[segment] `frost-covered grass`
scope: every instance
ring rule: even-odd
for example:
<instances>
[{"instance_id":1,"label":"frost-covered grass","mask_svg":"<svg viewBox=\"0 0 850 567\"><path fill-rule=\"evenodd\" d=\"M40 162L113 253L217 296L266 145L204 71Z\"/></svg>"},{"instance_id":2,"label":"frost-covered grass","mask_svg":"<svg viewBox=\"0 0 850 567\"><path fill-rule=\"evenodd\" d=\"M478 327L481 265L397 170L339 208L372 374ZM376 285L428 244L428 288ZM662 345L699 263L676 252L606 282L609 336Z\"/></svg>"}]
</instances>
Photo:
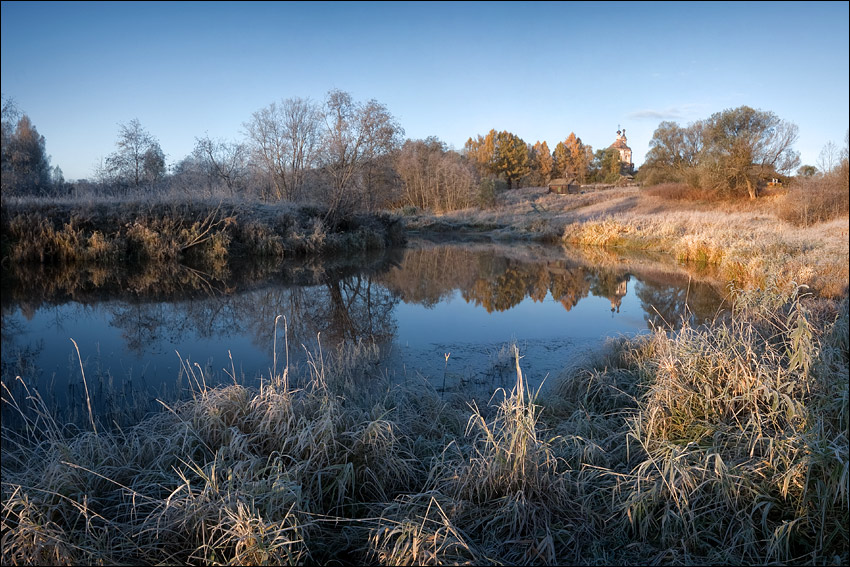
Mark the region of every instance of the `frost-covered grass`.
<instances>
[{"instance_id":1,"label":"frost-covered grass","mask_svg":"<svg viewBox=\"0 0 850 567\"><path fill-rule=\"evenodd\" d=\"M11 265L30 263L48 264L95 263L109 264L120 263L148 264L185 263L214 271L233 257L241 259L279 259L284 257L380 249L403 243L404 235L396 218L388 214L356 215L342 219L329 219L327 210L316 207L283 204L273 205L244 201L165 200L116 198L93 201L51 199L4 199L0 221L2 228L2 257Z\"/></svg>"},{"instance_id":2,"label":"frost-covered grass","mask_svg":"<svg viewBox=\"0 0 850 567\"><path fill-rule=\"evenodd\" d=\"M723 279L745 288L762 288L771 284L781 284L786 292L796 285L806 285L821 295L839 297L846 291L850 272L850 221L845 214L820 222L804 225L789 222L778 214L789 206L785 195L766 196L756 201L702 202L668 200L636 186L595 191L574 195L551 195L543 188L527 188L501 193L495 207L486 210L470 209L437 215L419 211L404 218L408 229L427 234L454 235L480 235L507 240L529 239L562 243L569 247L591 247L658 252L688 263L715 266Z\"/></svg>"},{"instance_id":3,"label":"frost-covered grass","mask_svg":"<svg viewBox=\"0 0 850 567\"><path fill-rule=\"evenodd\" d=\"M260 387L207 387L202 373L192 373L192 399L170 405L128 427L107 429L94 413L88 431L72 430L57 422L24 378L3 384L3 411L20 415L20 427L3 429L2 490L2 564L592 564L847 564L850 560L850 437L850 367L846 218L795 230L764 210L667 208L629 188L566 199L557 195L507 202L502 210L411 221L414 228L438 221L455 231L472 227L523 234L541 234L594 246L643 248L675 254L684 261L717 265L732 285L733 313L728 320L612 341L594 362L564 372L545 399L527 387L519 352L512 353L518 381L510 392L496 391L489 407L449 405L428 388L393 385L374 373L376 351L364 345L313 355L309 383L298 390L290 384L288 368L276 366Z\"/></svg>"},{"instance_id":4,"label":"frost-covered grass","mask_svg":"<svg viewBox=\"0 0 850 567\"><path fill-rule=\"evenodd\" d=\"M192 373L193 395L123 429L98 428L96 415L88 431L69 431L50 417L34 390L20 397L4 382L2 410L28 416L19 430L3 430L2 493L2 564L449 564L774 563L847 564L848 548L848 302L817 301L769 290L738 293L733 319L717 325L613 341L594 363L568 372L545 400L527 387L518 351L512 352L518 380L510 392L496 391L489 407L448 405L433 390L389 384L373 372L376 350L362 345L311 357L309 384L299 390L291 386L287 367L276 367L258 389L235 385L210 389L201 373Z\"/></svg>"}]
</instances>

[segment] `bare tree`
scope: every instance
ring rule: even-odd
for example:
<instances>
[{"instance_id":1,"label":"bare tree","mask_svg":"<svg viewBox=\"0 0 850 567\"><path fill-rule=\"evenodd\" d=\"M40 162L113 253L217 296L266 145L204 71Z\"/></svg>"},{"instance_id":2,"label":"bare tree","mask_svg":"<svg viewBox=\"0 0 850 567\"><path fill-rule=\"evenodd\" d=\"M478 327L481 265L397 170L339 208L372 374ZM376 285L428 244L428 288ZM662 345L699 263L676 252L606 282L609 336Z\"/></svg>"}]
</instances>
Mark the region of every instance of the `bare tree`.
<instances>
[{"instance_id":1,"label":"bare tree","mask_svg":"<svg viewBox=\"0 0 850 567\"><path fill-rule=\"evenodd\" d=\"M306 173L314 164L318 143L321 137L321 116L318 107L308 99L290 98L278 104L274 103L254 113L251 120L244 125L250 141L253 154L257 162L271 179L277 198L294 201L302 199Z\"/></svg>"},{"instance_id":2,"label":"bare tree","mask_svg":"<svg viewBox=\"0 0 850 567\"><path fill-rule=\"evenodd\" d=\"M111 179L137 188L144 183L155 183L165 174L165 156L157 139L144 129L138 119L134 119L126 124L119 124L119 135L116 143L117 151L106 157L105 167Z\"/></svg>"},{"instance_id":3,"label":"bare tree","mask_svg":"<svg viewBox=\"0 0 850 567\"><path fill-rule=\"evenodd\" d=\"M354 102L350 94L339 90L333 90L328 93L325 106L325 135L322 147L321 162L330 182L328 201L330 219L336 219L339 214L347 214L367 202L367 196L371 190L367 168L400 147L403 130L384 106L373 99L363 104Z\"/></svg>"},{"instance_id":4,"label":"bare tree","mask_svg":"<svg viewBox=\"0 0 850 567\"><path fill-rule=\"evenodd\" d=\"M819 154L817 165L819 170L824 173L829 173L838 165L841 159L841 150L833 141L828 141Z\"/></svg>"},{"instance_id":5,"label":"bare tree","mask_svg":"<svg viewBox=\"0 0 850 567\"><path fill-rule=\"evenodd\" d=\"M223 182L232 196L240 189L244 187L244 183L247 173L248 148L245 144L231 143L221 140L211 140L208 135L201 138L196 138L196 143L193 155L207 175L210 182Z\"/></svg>"},{"instance_id":6,"label":"bare tree","mask_svg":"<svg viewBox=\"0 0 850 567\"><path fill-rule=\"evenodd\" d=\"M473 206L476 200L477 177L474 165L458 153L446 149L445 144L432 136L424 140L408 140L398 153L395 164L402 183L404 204L422 208L431 208L439 212L454 210Z\"/></svg>"}]
</instances>

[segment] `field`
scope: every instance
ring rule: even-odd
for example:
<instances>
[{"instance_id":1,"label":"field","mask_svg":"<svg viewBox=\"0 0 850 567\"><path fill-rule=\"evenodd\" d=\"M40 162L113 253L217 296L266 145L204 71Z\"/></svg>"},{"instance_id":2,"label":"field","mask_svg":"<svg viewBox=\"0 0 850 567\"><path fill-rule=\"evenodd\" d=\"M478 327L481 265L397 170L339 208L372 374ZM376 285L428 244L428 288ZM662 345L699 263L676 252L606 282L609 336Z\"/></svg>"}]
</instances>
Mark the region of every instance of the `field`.
<instances>
[{"instance_id":1,"label":"field","mask_svg":"<svg viewBox=\"0 0 850 567\"><path fill-rule=\"evenodd\" d=\"M203 375L192 369L192 399L178 404L162 403L162 410L131 427L109 429L92 414L86 431L69 430L46 413L37 393L3 382L3 412L18 412L25 425L18 432L3 430L2 564L591 564L846 564L850 559L850 413L847 216L799 229L774 214L779 196L748 203L675 203L630 187L570 196L547 195L539 188L509 192L490 211L471 210L437 216L405 210L406 230L433 238L540 239L574 245L660 251L688 264L714 266L726 282L735 306L731 317L711 325L610 341L592 362L561 374L545 399L526 387L520 352L514 351L516 386L510 391L497 391L487 407L443 400L432 389L392 386L373 373L376 350L365 344L313 355L309 385L292 389L282 355L260 388L207 388Z\"/></svg>"}]
</instances>

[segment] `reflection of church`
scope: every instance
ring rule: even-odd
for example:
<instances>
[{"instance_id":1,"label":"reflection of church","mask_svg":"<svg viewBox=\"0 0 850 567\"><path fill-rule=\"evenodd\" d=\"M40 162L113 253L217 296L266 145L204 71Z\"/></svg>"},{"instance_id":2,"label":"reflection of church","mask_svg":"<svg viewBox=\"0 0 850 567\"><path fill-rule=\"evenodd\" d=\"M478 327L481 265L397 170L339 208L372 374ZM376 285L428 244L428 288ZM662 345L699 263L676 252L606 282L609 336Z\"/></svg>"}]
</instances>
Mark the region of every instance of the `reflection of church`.
<instances>
[{"instance_id":1,"label":"reflection of church","mask_svg":"<svg viewBox=\"0 0 850 567\"><path fill-rule=\"evenodd\" d=\"M606 298L610 301L612 316L616 311L618 314L622 302L622 298L627 294L627 286L631 276L627 273L623 273L619 274L612 271L600 271L591 286L591 291L595 297Z\"/></svg>"},{"instance_id":2,"label":"reflection of church","mask_svg":"<svg viewBox=\"0 0 850 567\"><path fill-rule=\"evenodd\" d=\"M623 298L627 293L627 284L630 278L628 274L618 281L616 286L611 295L607 296L611 303L611 311L619 313L620 306Z\"/></svg>"}]
</instances>

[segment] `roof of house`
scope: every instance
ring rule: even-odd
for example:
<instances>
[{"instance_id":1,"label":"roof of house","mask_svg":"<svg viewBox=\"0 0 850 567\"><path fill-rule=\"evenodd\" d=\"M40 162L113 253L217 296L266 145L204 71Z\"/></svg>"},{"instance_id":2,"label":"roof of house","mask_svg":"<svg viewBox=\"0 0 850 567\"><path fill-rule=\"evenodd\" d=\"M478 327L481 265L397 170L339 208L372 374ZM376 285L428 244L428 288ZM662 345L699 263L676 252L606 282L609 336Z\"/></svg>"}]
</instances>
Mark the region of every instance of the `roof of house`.
<instances>
[{"instance_id":1,"label":"roof of house","mask_svg":"<svg viewBox=\"0 0 850 567\"><path fill-rule=\"evenodd\" d=\"M576 178L572 178L568 180L563 178L557 178L559 179L554 179L549 182L549 186L556 185L578 185L578 182Z\"/></svg>"}]
</instances>

